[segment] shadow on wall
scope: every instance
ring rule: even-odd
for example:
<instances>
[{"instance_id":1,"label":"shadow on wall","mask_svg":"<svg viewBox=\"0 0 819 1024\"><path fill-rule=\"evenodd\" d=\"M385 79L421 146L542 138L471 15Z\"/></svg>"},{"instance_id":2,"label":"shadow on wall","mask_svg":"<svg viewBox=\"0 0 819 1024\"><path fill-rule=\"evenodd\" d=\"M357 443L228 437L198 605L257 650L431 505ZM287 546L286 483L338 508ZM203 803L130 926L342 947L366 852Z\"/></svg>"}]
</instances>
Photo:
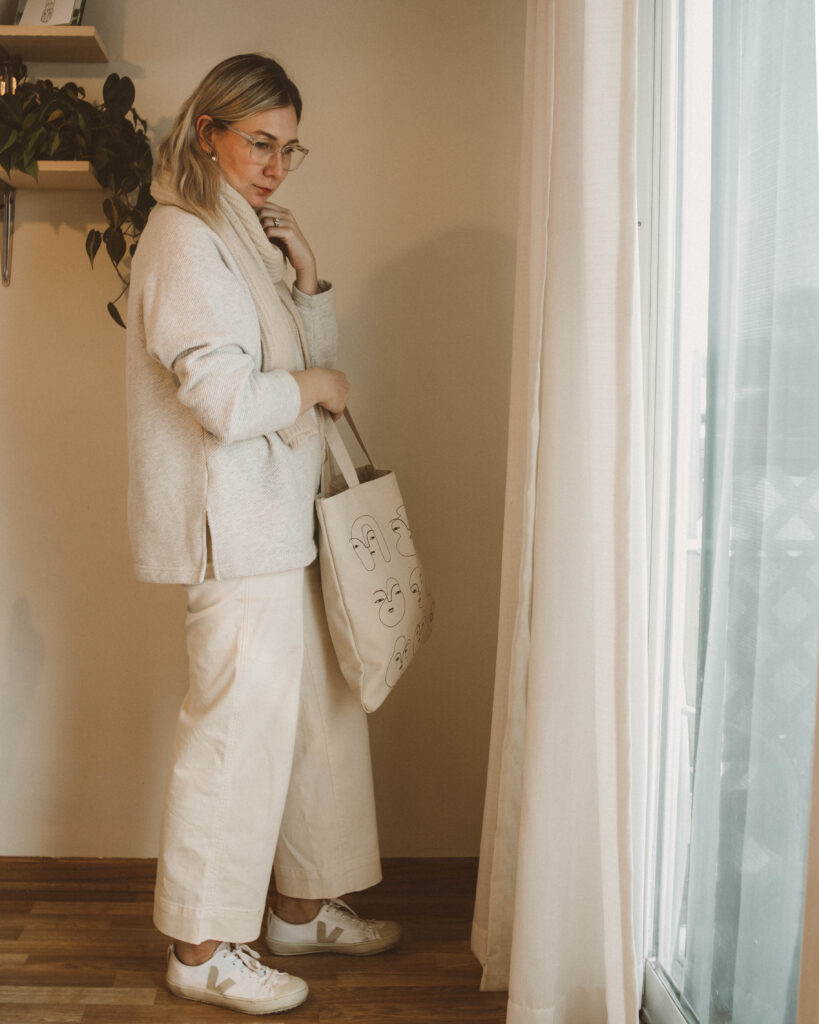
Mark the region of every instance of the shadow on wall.
<instances>
[{"instance_id":1,"label":"shadow on wall","mask_svg":"<svg viewBox=\"0 0 819 1024\"><path fill-rule=\"evenodd\" d=\"M109 267L87 268L84 252L73 253L96 209L96 197L84 196L74 209L58 207L54 197L35 197L18 227L18 256L49 283L48 301L24 301L23 285L7 294L12 331L24 324L25 344L3 343L3 374L0 378L0 475L4 481L2 521L8 619L0 637L6 644L0 658L7 670L0 705L0 767L9 768L0 807L3 853L45 855L154 856L161 800L178 706L186 687L183 588L138 584L133 579L125 518L127 471L123 385L124 336L104 311L115 279ZM354 382L353 410L375 457L396 469L437 603L435 632L371 725L384 856L473 855L478 849L491 709L503 512L514 240L472 229L441 235L380 270L370 281L361 308L342 322L342 363ZM73 255L65 265L67 238L52 248L53 223L68 224Z\"/></svg>"},{"instance_id":2,"label":"shadow on wall","mask_svg":"<svg viewBox=\"0 0 819 1024\"><path fill-rule=\"evenodd\" d=\"M3 372L0 381L0 470L3 481L3 599L10 618L0 636L6 647L0 656L5 668L0 722L2 766L9 768L0 805L1 852L25 855L152 855L158 826L155 805L163 783L176 709L185 687L184 639L172 626L184 617L184 596L168 588L146 588L133 580L126 527L127 458L124 407L124 333L111 322L104 306L118 291L116 276L104 260L91 271L82 244L88 224L96 221L100 198L94 194L48 195L28 193L18 205L13 285L4 292Z\"/></svg>"},{"instance_id":3,"label":"shadow on wall","mask_svg":"<svg viewBox=\"0 0 819 1024\"><path fill-rule=\"evenodd\" d=\"M514 237L471 228L438 235L384 268L367 283L363 308L342 320L339 364L352 379L351 407L374 459L397 471L416 541L437 603L433 636L370 725L384 855L475 855L479 842L492 702L502 543L514 271Z\"/></svg>"},{"instance_id":4,"label":"shadow on wall","mask_svg":"<svg viewBox=\"0 0 819 1024\"><path fill-rule=\"evenodd\" d=\"M42 681L46 646L44 638L34 621L29 601L19 596L13 603L9 614L3 651L2 679L4 684L0 688L0 720L3 724L3 741L0 745L0 778L7 781L14 779L14 770L19 760L19 749L23 734L23 724L33 717ZM0 816L4 817L14 786L6 784L0 787Z\"/></svg>"}]
</instances>

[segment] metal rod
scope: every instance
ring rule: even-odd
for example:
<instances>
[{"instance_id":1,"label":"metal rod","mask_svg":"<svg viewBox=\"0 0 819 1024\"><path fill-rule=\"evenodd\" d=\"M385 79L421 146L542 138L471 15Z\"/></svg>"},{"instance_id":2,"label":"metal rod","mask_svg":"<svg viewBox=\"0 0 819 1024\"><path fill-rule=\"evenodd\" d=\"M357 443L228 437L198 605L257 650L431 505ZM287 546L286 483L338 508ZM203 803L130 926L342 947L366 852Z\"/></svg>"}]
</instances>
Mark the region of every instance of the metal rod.
<instances>
[{"instance_id":1,"label":"metal rod","mask_svg":"<svg viewBox=\"0 0 819 1024\"><path fill-rule=\"evenodd\" d=\"M4 187L0 196L3 213L2 256L2 285L6 286L10 285L12 245L14 222L15 190L9 187Z\"/></svg>"}]
</instances>

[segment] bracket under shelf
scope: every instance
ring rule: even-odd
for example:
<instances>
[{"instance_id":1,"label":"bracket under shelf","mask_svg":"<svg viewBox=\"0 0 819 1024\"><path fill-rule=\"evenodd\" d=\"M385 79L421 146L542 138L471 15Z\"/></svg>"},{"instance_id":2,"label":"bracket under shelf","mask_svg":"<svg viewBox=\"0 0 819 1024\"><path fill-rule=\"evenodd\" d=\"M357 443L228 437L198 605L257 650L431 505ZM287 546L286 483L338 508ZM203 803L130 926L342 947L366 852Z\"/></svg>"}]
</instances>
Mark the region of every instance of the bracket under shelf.
<instances>
[{"instance_id":1,"label":"bracket under shelf","mask_svg":"<svg viewBox=\"0 0 819 1024\"><path fill-rule=\"evenodd\" d=\"M41 26L1 25L0 30L0 43L12 56L25 54L25 60L95 63L108 62L107 50L94 26ZM80 190L100 189L87 162L70 162L40 161L40 182L34 182L28 175L12 174L11 181L0 171L0 206L2 210L2 250L0 254L0 274L3 286L8 286L10 282L15 199L16 188L33 188Z\"/></svg>"},{"instance_id":2,"label":"bracket under shelf","mask_svg":"<svg viewBox=\"0 0 819 1024\"><path fill-rule=\"evenodd\" d=\"M15 195L17 189L53 191L100 191L101 187L94 176L89 161L39 161L39 172L37 181L30 175L15 171L9 176L0 168L0 200L3 216L2 251L2 282L5 287L10 283L11 265L11 254L13 235Z\"/></svg>"},{"instance_id":3,"label":"bracket under shelf","mask_svg":"<svg viewBox=\"0 0 819 1024\"><path fill-rule=\"evenodd\" d=\"M10 283L11 267L11 256L13 233L15 197L15 189L0 182L0 203L2 209L2 284L7 287Z\"/></svg>"}]
</instances>

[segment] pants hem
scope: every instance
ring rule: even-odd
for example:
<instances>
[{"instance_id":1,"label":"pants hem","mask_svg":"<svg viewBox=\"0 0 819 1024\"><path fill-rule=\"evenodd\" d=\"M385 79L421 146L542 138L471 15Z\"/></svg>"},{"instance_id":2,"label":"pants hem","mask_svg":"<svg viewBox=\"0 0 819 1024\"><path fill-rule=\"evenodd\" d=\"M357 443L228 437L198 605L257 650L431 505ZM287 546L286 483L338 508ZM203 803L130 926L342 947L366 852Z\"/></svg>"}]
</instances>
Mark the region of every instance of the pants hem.
<instances>
[{"instance_id":1,"label":"pants hem","mask_svg":"<svg viewBox=\"0 0 819 1024\"><path fill-rule=\"evenodd\" d=\"M309 875L296 871L274 868L276 887L281 894L294 898L310 899L333 898L352 892L358 892L378 884L382 879L380 857L351 865L343 870L336 870L320 875Z\"/></svg>"},{"instance_id":2,"label":"pants hem","mask_svg":"<svg viewBox=\"0 0 819 1024\"><path fill-rule=\"evenodd\" d=\"M260 934L264 907L252 911L233 908L210 907L204 908L183 906L157 897L154 903L154 923L163 934L178 941L196 944L209 940L216 940L234 943L246 943L255 941Z\"/></svg>"}]
</instances>

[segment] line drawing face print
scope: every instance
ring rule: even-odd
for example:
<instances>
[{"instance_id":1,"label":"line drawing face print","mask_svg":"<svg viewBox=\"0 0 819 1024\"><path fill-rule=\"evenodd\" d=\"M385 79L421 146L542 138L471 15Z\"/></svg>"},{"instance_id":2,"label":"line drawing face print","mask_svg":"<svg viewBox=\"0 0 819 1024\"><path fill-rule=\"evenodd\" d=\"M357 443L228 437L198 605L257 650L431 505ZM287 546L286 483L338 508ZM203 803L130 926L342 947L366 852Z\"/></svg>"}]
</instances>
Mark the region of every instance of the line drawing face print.
<instances>
[{"instance_id":1,"label":"line drawing face print","mask_svg":"<svg viewBox=\"0 0 819 1024\"><path fill-rule=\"evenodd\" d=\"M368 571L373 571L376 563L376 554L380 554L386 563L391 560L391 555L381 530L375 519L369 515L357 517L352 525L350 543L363 567Z\"/></svg>"},{"instance_id":2,"label":"line drawing face print","mask_svg":"<svg viewBox=\"0 0 819 1024\"><path fill-rule=\"evenodd\" d=\"M395 578L389 577L382 588L374 591L374 603L378 611L380 621L385 625L392 628L398 625L405 615L406 603L404 595L398 582Z\"/></svg>"},{"instance_id":3,"label":"line drawing face print","mask_svg":"<svg viewBox=\"0 0 819 1024\"><path fill-rule=\"evenodd\" d=\"M397 637L394 647L393 653L387 667L385 679L386 684L390 689L394 686L408 661L406 652L409 641L404 635Z\"/></svg>"},{"instance_id":4,"label":"line drawing face print","mask_svg":"<svg viewBox=\"0 0 819 1024\"><path fill-rule=\"evenodd\" d=\"M404 504L396 510L396 516L390 520L390 528L396 538L396 546L400 555L407 557L415 556L415 551Z\"/></svg>"},{"instance_id":5,"label":"line drawing face print","mask_svg":"<svg viewBox=\"0 0 819 1024\"><path fill-rule=\"evenodd\" d=\"M423 568L419 565L412 570L410 576L409 585L410 593L414 596L419 608L423 606L424 595L423 590Z\"/></svg>"}]
</instances>

